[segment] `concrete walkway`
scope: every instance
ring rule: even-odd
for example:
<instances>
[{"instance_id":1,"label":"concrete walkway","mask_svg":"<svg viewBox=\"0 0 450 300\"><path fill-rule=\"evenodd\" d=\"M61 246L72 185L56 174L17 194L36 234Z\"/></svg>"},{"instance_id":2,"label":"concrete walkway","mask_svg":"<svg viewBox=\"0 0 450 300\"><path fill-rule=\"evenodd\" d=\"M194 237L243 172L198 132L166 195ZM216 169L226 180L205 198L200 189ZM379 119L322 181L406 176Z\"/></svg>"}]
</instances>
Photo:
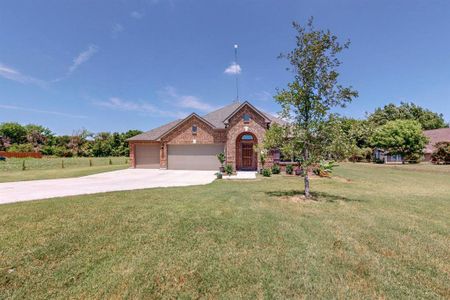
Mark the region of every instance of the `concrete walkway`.
<instances>
[{"instance_id":1,"label":"concrete walkway","mask_svg":"<svg viewBox=\"0 0 450 300\"><path fill-rule=\"evenodd\" d=\"M235 180L252 179L256 179L256 176L257 172L251 171L239 171L234 175L229 176L225 175L224 174L223 179L231 180Z\"/></svg>"},{"instance_id":2,"label":"concrete walkway","mask_svg":"<svg viewBox=\"0 0 450 300\"><path fill-rule=\"evenodd\" d=\"M101 173L82 177L74 178L28 181L0 183L0 204L66 196L98 193L116 191L142 189L147 188L185 186L207 184L212 182L215 178L215 171L192 171L141 169L126 169L117 171Z\"/></svg>"}]
</instances>

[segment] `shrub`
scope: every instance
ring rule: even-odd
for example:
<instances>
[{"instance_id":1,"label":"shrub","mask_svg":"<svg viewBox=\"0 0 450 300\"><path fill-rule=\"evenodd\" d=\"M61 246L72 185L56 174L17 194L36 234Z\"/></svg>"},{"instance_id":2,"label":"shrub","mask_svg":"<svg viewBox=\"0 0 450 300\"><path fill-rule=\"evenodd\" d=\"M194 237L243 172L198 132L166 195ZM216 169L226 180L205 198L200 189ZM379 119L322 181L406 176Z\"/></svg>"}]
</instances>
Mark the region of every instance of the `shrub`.
<instances>
[{"instance_id":1,"label":"shrub","mask_svg":"<svg viewBox=\"0 0 450 300\"><path fill-rule=\"evenodd\" d=\"M432 162L438 164L450 164L450 142L440 142L435 145L435 149L436 148L432 154Z\"/></svg>"},{"instance_id":2,"label":"shrub","mask_svg":"<svg viewBox=\"0 0 450 300\"><path fill-rule=\"evenodd\" d=\"M293 173L293 165L286 165L286 173L290 175L294 174Z\"/></svg>"},{"instance_id":3,"label":"shrub","mask_svg":"<svg viewBox=\"0 0 450 300\"><path fill-rule=\"evenodd\" d=\"M268 169L264 168L262 173L264 177L270 177L271 175L272 174L270 169Z\"/></svg>"},{"instance_id":4,"label":"shrub","mask_svg":"<svg viewBox=\"0 0 450 300\"><path fill-rule=\"evenodd\" d=\"M9 147L8 147L7 151L10 152L34 152L34 149L32 144L28 143L26 144L14 144Z\"/></svg>"},{"instance_id":5,"label":"shrub","mask_svg":"<svg viewBox=\"0 0 450 300\"><path fill-rule=\"evenodd\" d=\"M225 154L222 152L221 152L217 154L217 157L221 165L222 167L225 161Z\"/></svg>"},{"instance_id":6,"label":"shrub","mask_svg":"<svg viewBox=\"0 0 450 300\"><path fill-rule=\"evenodd\" d=\"M225 173L229 176L233 174L233 169L232 165L229 164L225 166Z\"/></svg>"},{"instance_id":7,"label":"shrub","mask_svg":"<svg viewBox=\"0 0 450 300\"><path fill-rule=\"evenodd\" d=\"M322 161L321 161L317 167L313 169L314 174L315 174L321 177L330 177L331 174L334 167L336 166L334 161L328 161L330 162Z\"/></svg>"},{"instance_id":8,"label":"shrub","mask_svg":"<svg viewBox=\"0 0 450 300\"><path fill-rule=\"evenodd\" d=\"M273 165L272 168L272 174L280 174L280 167L277 165Z\"/></svg>"},{"instance_id":9,"label":"shrub","mask_svg":"<svg viewBox=\"0 0 450 300\"><path fill-rule=\"evenodd\" d=\"M215 174L217 179L222 179L222 173L218 172L216 173Z\"/></svg>"}]
</instances>

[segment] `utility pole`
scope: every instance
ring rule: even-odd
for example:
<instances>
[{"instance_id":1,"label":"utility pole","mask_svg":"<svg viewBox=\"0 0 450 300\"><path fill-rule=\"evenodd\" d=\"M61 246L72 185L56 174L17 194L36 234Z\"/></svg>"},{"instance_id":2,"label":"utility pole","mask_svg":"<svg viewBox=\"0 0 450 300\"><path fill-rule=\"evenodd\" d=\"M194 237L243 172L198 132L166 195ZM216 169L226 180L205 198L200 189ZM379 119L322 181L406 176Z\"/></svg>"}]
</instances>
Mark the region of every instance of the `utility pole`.
<instances>
[{"instance_id":1,"label":"utility pole","mask_svg":"<svg viewBox=\"0 0 450 300\"><path fill-rule=\"evenodd\" d=\"M239 83L238 78L239 72L238 55L238 45L236 44L234 45L235 55L235 72L236 90L236 102L239 103Z\"/></svg>"}]
</instances>

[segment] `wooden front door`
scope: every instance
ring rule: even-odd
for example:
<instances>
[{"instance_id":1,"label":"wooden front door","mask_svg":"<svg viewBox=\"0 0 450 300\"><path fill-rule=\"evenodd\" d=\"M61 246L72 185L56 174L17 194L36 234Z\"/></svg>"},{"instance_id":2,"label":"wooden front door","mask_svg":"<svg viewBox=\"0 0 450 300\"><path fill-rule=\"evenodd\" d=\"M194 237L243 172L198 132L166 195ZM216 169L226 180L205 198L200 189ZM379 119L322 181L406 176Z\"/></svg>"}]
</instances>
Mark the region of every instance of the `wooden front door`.
<instances>
[{"instance_id":1,"label":"wooden front door","mask_svg":"<svg viewBox=\"0 0 450 300\"><path fill-rule=\"evenodd\" d=\"M254 158L253 143L242 143L242 163L241 168L244 170L250 170L254 169Z\"/></svg>"}]
</instances>

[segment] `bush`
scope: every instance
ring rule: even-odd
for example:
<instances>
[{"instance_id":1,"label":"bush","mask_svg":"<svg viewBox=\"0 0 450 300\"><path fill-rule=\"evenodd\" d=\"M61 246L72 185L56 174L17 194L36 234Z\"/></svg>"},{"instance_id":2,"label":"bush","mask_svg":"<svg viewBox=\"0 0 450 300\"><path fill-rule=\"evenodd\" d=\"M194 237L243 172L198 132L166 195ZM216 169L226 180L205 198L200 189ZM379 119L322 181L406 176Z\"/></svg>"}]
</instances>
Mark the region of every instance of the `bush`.
<instances>
[{"instance_id":1,"label":"bush","mask_svg":"<svg viewBox=\"0 0 450 300\"><path fill-rule=\"evenodd\" d=\"M435 150L432 154L432 162L438 164L450 164L450 142L440 142L435 145Z\"/></svg>"},{"instance_id":2,"label":"bush","mask_svg":"<svg viewBox=\"0 0 450 300\"><path fill-rule=\"evenodd\" d=\"M28 144L14 144L9 147L8 147L7 151L10 152L34 152L34 149L32 144L26 143Z\"/></svg>"},{"instance_id":3,"label":"bush","mask_svg":"<svg viewBox=\"0 0 450 300\"><path fill-rule=\"evenodd\" d=\"M280 174L280 167L277 165L273 165L272 168L272 174Z\"/></svg>"},{"instance_id":4,"label":"bush","mask_svg":"<svg viewBox=\"0 0 450 300\"><path fill-rule=\"evenodd\" d=\"M215 174L217 179L222 179L222 173L218 172L216 173Z\"/></svg>"},{"instance_id":5,"label":"bush","mask_svg":"<svg viewBox=\"0 0 450 300\"><path fill-rule=\"evenodd\" d=\"M233 169L232 165L229 164L225 166L225 173L229 176L233 174Z\"/></svg>"},{"instance_id":6,"label":"bush","mask_svg":"<svg viewBox=\"0 0 450 300\"><path fill-rule=\"evenodd\" d=\"M286 174L292 175L293 173L293 165L286 165Z\"/></svg>"},{"instance_id":7,"label":"bush","mask_svg":"<svg viewBox=\"0 0 450 300\"><path fill-rule=\"evenodd\" d=\"M263 169L262 175L265 177L270 177L271 175L272 174L270 169L265 169L267 168Z\"/></svg>"},{"instance_id":8,"label":"bush","mask_svg":"<svg viewBox=\"0 0 450 300\"><path fill-rule=\"evenodd\" d=\"M315 174L321 177L330 177L331 174L334 167L336 166L334 161L328 161L330 162L322 161L321 161L317 167L313 169L314 174Z\"/></svg>"}]
</instances>

